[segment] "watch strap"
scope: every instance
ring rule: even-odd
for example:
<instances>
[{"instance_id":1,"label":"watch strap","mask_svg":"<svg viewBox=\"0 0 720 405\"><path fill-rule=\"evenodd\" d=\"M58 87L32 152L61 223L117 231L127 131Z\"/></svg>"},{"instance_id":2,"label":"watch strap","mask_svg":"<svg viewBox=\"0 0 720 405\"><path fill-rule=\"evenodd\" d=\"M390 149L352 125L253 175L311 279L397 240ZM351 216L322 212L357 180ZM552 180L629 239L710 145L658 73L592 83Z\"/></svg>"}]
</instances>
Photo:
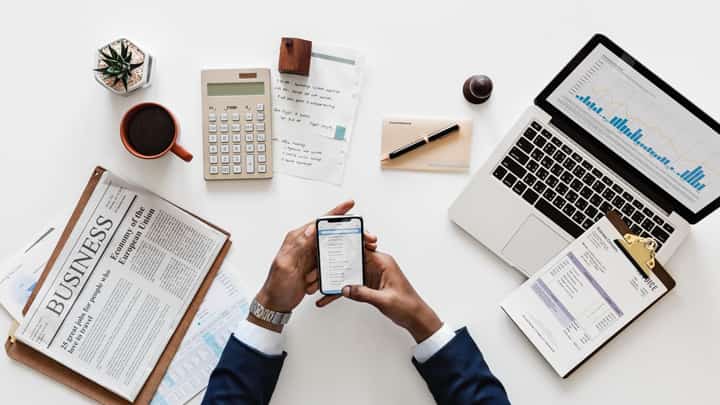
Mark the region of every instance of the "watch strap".
<instances>
[{"instance_id":1,"label":"watch strap","mask_svg":"<svg viewBox=\"0 0 720 405\"><path fill-rule=\"evenodd\" d=\"M250 313L257 318L275 325L284 325L288 323L291 316L291 312L286 313L282 312L274 311L266 308L255 299L253 299L249 309Z\"/></svg>"}]
</instances>

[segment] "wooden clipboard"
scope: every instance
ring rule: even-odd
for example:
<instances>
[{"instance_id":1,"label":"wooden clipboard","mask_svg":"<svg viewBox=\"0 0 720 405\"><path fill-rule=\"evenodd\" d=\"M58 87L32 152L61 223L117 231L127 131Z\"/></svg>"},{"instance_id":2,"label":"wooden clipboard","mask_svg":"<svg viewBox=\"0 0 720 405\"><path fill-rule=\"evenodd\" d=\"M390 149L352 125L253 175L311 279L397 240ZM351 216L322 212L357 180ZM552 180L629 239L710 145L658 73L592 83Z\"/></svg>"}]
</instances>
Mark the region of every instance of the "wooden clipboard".
<instances>
[{"instance_id":1,"label":"wooden clipboard","mask_svg":"<svg viewBox=\"0 0 720 405\"><path fill-rule=\"evenodd\" d=\"M637 319L675 287L676 283L659 262L655 261L652 272L666 288L666 291L651 302L635 316L627 321L617 332L607 338L593 351L589 353L571 369L560 378L566 378L570 375L593 356ZM627 234L632 234L631 230L623 221L618 213L614 211L610 211L606 215L609 221L623 238ZM536 346L516 321L505 308L501 306L503 310L513 322L530 344ZM625 253L626 260L632 261L634 257ZM633 267L642 274L643 271L636 266ZM540 353L544 358L545 356Z\"/></svg>"},{"instance_id":2,"label":"wooden clipboard","mask_svg":"<svg viewBox=\"0 0 720 405\"><path fill-rule=\"evenodd\" d=\"M675 287L676 283L659 262L655 262L653 270L654 275L660 280L667 289L667 291L661 295L619 329L616 333L606 339L600 346L590 353L562 378L566 378L570 375L593 356L637 319ZM610 222L618 231L622 235L631 233L631 231L621 218L619 214L614 211L607 212L607 217Z\"/></svg>"},{"instance_id":3,"label":"wooden clipboard","mask_svg":"<svg viewBox=\"0 0 720 405\"><path fill-rule=\"evenodd\" d=\"M75 372L56 361L14 339L14 329L6 341L5 346L8 356L78 391L94 400L104 404L126 404L130 402L89 379ZM138 404L146 404L151 401L205 296L218 272L231 244L229 233L191 213L195 217L228 236L205 279L201 284L196 294L151 373L133 403ZM98 165L94 171L83 192L48 262L23 310L23 316L27 312L63 248L86 205L101 176L106 170Z\"/></svg>"}]
</instances>

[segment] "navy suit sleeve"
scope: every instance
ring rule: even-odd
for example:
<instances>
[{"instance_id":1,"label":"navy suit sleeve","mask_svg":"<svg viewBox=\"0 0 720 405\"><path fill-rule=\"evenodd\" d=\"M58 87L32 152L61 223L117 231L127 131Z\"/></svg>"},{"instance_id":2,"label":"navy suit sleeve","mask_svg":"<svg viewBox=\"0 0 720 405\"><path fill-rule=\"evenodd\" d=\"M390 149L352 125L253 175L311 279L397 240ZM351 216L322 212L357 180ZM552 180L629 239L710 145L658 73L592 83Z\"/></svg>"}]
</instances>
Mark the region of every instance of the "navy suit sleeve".
<instances>
[{"instance_id":1,"label":"navy suit sleeve","mask_svg":"<svg viewBox=\"0 0 720 405\"><path fill-rule=\"evenodd\" d=\"M229 339L218 363L211 375L202 404L268 404L271 398L283 364L286 354L275 356L266 355L246 345L232 335Z\"/></svg>"},{"instance_id":2,"label":"navy suit sleeve","mask_svg":"<svg viewBox=\"0 0 720 405\"><path fill-rule=\"evenodd\" d=\"M427 384L437 403L441 405L470 404L497 405L504 405L509 404L509 399L500 381L493 375L476 345L465 327L456 332L455 337L440 350L424 363L418 363L413 357L413 363Z\"/></svg>"}]
</instances>

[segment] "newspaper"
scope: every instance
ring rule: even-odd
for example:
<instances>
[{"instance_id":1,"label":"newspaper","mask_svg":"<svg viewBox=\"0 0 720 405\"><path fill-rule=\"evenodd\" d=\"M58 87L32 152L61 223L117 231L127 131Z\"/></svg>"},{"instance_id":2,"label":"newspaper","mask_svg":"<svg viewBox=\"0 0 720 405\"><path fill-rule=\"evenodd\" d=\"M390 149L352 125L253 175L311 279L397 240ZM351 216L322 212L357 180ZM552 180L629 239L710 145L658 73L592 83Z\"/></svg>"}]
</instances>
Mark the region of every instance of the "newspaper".
<instances>
[{"instance_id":1,"label":"newspaper","mask_svg":"<svg viewBox=\"0 0 720 405\"><path fill-rule=\"evenodd\" d=\"M131 402L135 399L150 374L226 240L226 235L150 192L104 172L86 206L16 333L17 339Z\"/></svg>"}]
</instances>

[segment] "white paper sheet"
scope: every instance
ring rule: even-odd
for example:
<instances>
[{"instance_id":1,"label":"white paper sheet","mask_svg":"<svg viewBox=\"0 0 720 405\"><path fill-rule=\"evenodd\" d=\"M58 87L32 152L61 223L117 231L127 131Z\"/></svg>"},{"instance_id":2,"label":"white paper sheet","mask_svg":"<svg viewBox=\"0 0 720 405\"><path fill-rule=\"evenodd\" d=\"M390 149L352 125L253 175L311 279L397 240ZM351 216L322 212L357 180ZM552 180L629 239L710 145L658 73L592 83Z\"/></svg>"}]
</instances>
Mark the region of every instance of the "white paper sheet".
<instances>
[{"instance_id":1,"label":"white paper sheet","mask_svg":"<svg viewBox=\"0 0 720 405\"><path fill-rule=\"evenodd\" d=\"M247 316L248 301L234 275L236 267L226 262L221 269L208 292L185 337L166 373L151 404L156 405L181 405L189 401L206 387L211 373L218 361L228 339L241 320Z\"/></svg>"},{"instance_id":2,"label":"white paper sheet","mask_svg":"<svg viewBox=\"0 0 720 405\"><path fill-rule=\"evenodd\" d=\"M0 303L17 322L22 320L22 310L33 290L39 277L42 273L49 258L56 245L62 231L61 222L58 218L47 225L20 251L0 264Z\"/></svg>"},{"instance_id":3,"label":"white paper sheet","mask_svg":"<svg viewBox=\"0 0 720 405\"><path fill-rule=\"evenodd\" d=\"M308 77L274 72L272 89L273 93L273 129L274 171L309 179L327 182L339 185L343 180L345 164L353 131L359 98L363 71L363 58L358 52L343 48L324 45L313 44L310 72Z\"/></svg>"}]
</instances>

